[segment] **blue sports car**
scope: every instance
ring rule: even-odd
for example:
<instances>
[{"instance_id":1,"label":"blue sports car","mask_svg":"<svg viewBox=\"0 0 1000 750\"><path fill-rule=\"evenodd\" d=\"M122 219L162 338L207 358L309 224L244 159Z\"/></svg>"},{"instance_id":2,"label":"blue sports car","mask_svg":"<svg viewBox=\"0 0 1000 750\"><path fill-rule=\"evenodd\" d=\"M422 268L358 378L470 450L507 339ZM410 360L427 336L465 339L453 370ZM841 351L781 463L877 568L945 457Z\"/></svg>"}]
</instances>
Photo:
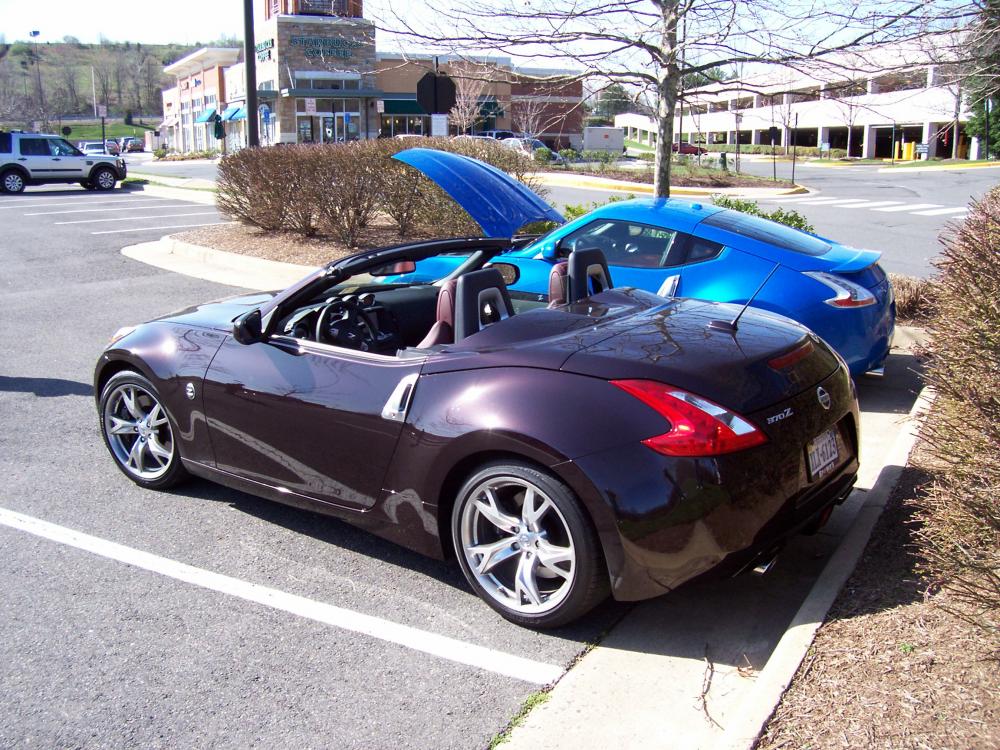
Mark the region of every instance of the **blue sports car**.
<instances>
[{"instance_id":1,"label":"blue sports car","mask_svg":"<svg viewBox=\"0 0 1000 750\"><path fill-rule=\"evenodd\" d=\"M604 252L615 285L641 288L668 297L689 297L722 302L745 303L786 316L819 333L846 361L854 377L881 368L891 346L896 307L890 282L879 264L880 252L853 248L761 218L715 206L671 199L639 199L608 204L568 223L539 196L499 170L467 157L429 149L410 149L394 157L423 172L461 205L490 237L512 237L512 248L503 259L520 267L520 277L510 290L516 304L558 304L565 296L565 259L572 250L598 248ZM537 240L520 241L514 236L525 224L545 219L563 224ZM461 265L461 256L424 261L408 280L442 277L442 264Z\"/></svg>"}]
</instances>

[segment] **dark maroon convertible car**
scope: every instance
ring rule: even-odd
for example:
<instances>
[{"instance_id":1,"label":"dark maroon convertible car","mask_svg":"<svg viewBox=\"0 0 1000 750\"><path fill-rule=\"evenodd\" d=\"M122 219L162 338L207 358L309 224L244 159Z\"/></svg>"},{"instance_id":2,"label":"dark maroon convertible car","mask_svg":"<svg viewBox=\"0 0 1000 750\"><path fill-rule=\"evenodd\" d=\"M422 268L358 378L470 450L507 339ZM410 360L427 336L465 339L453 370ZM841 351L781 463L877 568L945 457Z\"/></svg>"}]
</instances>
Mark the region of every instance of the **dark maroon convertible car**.
<instances>
[{"instance_id":1,"label":"dark maroon convertible car","mask_svg":"<svg viewBox=\"0 0 1000 750\"><path fill-rule=\"evenodd\" d=\"M661 297L640 290L614 287L600 251L579 249L554 268L548 303L510 297L515 266L489 262L511 245L509 237L424 242L340 259L278 294L257 294L201 306L119 332L97 363L95 381L102 434L119 469L140 486L161 490L192 474L260 496L332 515L429 556L455 556L475 592L510 621L534 627L553 627L577 618L609 594L631 601L660 595L707 571L733 573L771 561L788 535L820 525L850 490L857 470L859 409L846 366L819 338L783 317L730 305ZM443 278L406 281L443 254L461 254L465 261Z\"/></svg>"}]
</instances>

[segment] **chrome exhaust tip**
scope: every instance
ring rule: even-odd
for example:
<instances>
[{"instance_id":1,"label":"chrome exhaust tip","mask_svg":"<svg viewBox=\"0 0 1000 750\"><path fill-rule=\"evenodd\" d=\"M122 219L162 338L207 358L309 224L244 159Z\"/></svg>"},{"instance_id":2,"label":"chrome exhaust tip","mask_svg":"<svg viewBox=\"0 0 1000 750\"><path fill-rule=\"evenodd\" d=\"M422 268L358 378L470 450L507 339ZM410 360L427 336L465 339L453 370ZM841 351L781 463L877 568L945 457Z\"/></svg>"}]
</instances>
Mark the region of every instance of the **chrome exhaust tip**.
<instances>
[{"instance_id":1,"label":"chrome exhaust tip","mask_svg":"<svg viewBox=\"0 0 1000 750\"><path fill-rule=\"evenodd\" d=\"M762 576L766 574L773 568L777 561L778 555L776 554L766 561L759 564L752 569L752 573L759 576Z\"/></svg>"},{"instance_id":2,"label":"chrome exhaust tip","mask_svg":"<svg viewBox=\"0 0 1000 750\"><path fill-rule=\"evenodd\" d=\"M885 374L883 365L865 372L865 376L879 379L884 378Z\"/></svg>"}]
</instances>

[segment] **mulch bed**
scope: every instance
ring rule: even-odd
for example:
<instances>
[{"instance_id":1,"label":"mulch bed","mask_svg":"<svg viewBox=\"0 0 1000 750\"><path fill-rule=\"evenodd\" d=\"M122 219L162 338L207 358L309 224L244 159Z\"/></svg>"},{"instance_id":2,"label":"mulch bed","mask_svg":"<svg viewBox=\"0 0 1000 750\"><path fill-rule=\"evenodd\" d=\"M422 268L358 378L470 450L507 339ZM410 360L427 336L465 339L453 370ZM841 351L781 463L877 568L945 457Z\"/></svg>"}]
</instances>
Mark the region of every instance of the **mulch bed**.
<instances>
[{"instance_id":1,"label":"mulch bed","mask_svg":"<svg viewBox=\"0 0 1000 750\"><path fill-rule=\"evenodd\" d=\"M949 593L938 590L919 572L920 560L915 550L916 522L910 500L917 497L930 477L922 468L920 451L904 473L875 529L861 562L841 593L757 746L757 750L870 748L917 749L1000 747L1000 668L995 655L986 654L982 633L942 609L950 603Z\"/></svg>"},{"instance_id":2,"label":"mulch bed","mask_svg":"<svg viewBox=\"0 0 1000 750\"><path fill-rule=\"evenodd\" d=\"M712 188L735 187L767 187L784 188L793 187L795 183L785 180L774 181L766 178L749 175L731 173L718 175L706 174L691 175L687 174L672 176L671 187L707 187ZM557 174L568 174L597 177L634 182L638 184L652 185L654 179L652 170L628 169L606 169L605 171L572 169L570 170L554 168L547 171Z\"/></svg>"},{"instance_id":3,"label":"mulch bed","mask_svg":"<svg viewBox=\"0 0 1000 750\"><path fill-rule=\"evenodd\" d=\"M306 237L292 232L273 232L237 223L211 225L172 235L178 240L235 253L284 262L313 266L322 265L336 259L370 249L390 246L404 242L425 238L411 235L404 240L392 224L380 224L368 228L356 247L348 247L335 238L327 236Z\"/></svg>"}]
</instances>

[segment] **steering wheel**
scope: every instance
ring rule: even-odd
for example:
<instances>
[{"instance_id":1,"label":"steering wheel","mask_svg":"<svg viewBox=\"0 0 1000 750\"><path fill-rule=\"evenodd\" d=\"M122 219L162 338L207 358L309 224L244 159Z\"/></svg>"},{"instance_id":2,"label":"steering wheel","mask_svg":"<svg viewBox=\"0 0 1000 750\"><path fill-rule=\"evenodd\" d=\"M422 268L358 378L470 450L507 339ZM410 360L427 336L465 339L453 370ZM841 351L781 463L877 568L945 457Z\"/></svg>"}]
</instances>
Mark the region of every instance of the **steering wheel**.
<instances>
[{"instance_id":1,"label":"steering wheel","mask_svg":"<svg viewBox=\"0 0 1000 750\"><path fill-rule=\"evenodd\" d=\"M322 343L329 343L341 347L363 351L368 351L375 348L377 336L356 297L349 295L342 298L336 298L323 307L317 319L315 334L315 341Z\"/></svg>"}]
</instances>

